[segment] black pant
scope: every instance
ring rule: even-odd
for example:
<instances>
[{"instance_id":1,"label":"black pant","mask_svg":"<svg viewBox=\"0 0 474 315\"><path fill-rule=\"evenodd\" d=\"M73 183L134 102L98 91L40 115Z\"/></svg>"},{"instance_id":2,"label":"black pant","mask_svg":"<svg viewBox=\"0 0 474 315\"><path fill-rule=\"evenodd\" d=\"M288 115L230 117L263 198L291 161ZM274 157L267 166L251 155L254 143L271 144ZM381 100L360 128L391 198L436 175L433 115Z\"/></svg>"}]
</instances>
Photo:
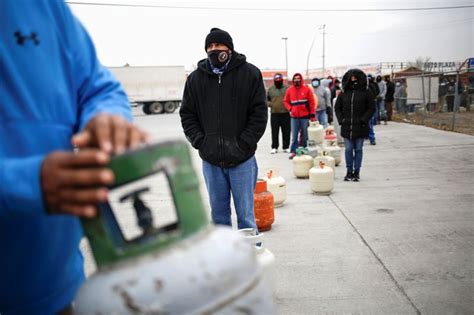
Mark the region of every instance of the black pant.
<instances>
[{"instance_id":1,"label":"black pant","mask_svg":"<svg viewBox=\"0 0 474 315\"><path fill-rule=\"evenodd\" d=\"M290 113L275 113L271 115L271 120L272 142L272 149L278 149L279 145L279 129L281 126L283 145L283 149L288 149L290 144L291 122Z\"/></svg>"}]
</instances>

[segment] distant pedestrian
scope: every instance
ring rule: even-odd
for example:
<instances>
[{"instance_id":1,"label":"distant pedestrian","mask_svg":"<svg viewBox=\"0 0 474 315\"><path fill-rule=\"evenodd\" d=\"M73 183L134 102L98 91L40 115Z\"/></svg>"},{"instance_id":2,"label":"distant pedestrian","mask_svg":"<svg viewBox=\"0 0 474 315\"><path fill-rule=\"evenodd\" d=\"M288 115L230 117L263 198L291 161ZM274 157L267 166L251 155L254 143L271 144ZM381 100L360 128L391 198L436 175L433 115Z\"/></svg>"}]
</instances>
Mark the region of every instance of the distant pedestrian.
<instances>
[{"instance_id":1,"label":"distant pedestrian","mask_svg":"<svg viewBox=\"0 0 474 315\"><path fill-rule=\"evenodd\" d=\"M284 100L284 104L291 116L291 129L292 137L290 159L292 159L296 154L296 149L299 143L299 134L301 131L302 137L302 146L307 147L307 129L309 120L315 120L315 102L313 92L309 87L304 84L303 76L299 73L293 75L292 86L287 89Z\"/></svg>"},{"instance_id":2,"label":"distant pedestrian","mask_svg":"<svg viewBox=\"0 0 474 315\"><path fill-rule=\"evenodd\" d=\"M444 106L446 102L446 96L448 92L448 81L444 75L441 75L439 79L438 96L438 101L437 105L435 109L436 112L442 112L444 108Z\"/></svg>"},{"instance_id":3,"label":"distant pedestrian","mask_svg":"<svg viewBox=\"0 0 474 315\"><path fill-rule=\"evenodd\" d=\"M344 139L345 149L345 156L347 172L344 181L359 181L360 177L360 170L362 165L364 138L368 136L369 130L369 123L375 110L375 101L374 96L371 91L367 88L367 78L364 72L358 69L351 69L344 74L342 81L343 91L338 97L336 101L335 110L338 122L341 126L341 134Z\"/></svg>"},{"instance_id":4,"label":"distant pedestrian","mask_svg":"<svg viewBox=\"0 0 474 315\"><path fill-rule=\"evenodd\" d=\"M318 102L318 106L316 112L317 119L321 125L325 128L327 127L328 123L327 106L331 107L331 98L330 91L328 87L330 80L326 79L321 80L315 77L312 81L312 86L315 93L317 97Z\"/></svg>"},{"instance_id":5,"label":"distant pedestrian","mask_svg":"<svg viewBox=\"0 0 474 315\"><path fill-rule=\"evenodd\" d=\"M377 123L377 121L378 113L376 109L373 114L373 115L369 121L369 129L368 138L370 142L371 145L376 145L376 140L374 127ZM376 101L376 96L379 95L380 91L378 84L375 81L374 77L370 74L368 76L367 74L368 84L368 88L372 93L374 97L374 101Z\"/></svg>"},{"instance_id":6,"label":"distant pedestrian","mask_svg":"<svg viewBox=\"0 0 474 315\"><path fill-rule=\"evenodd\" d=\"M198 68L189 75L186 81L180 113L182 126L186 137L193 147L197 149L202 160L203 173L210 201L212 221L216 224L231 226L231 195L234 202L238 228L257 228L255 221L253 195L257 179L258 167L255 155L257 144L264 133L268 117L265 91L261 72L258 68L247 62L245 56L235 51L232 38L228 32L213 27L205 40L206 59L199 61Z\"/></svg>"},{"instance_id":7,"label":"distant pedestrian","mask_svg":"<svg viewBox=\"0 0 474 315\"><path fill-rule=\"evenodd\" d=\"M387 113L387 120L390 121L392 120L393 110L394 95L395 89L395 85L391 80L389 75L386 75L384 78L386 85L385 106Z\"/></svg>"},{"instance_id":8,"label":"distant pedestrian","mask_svg":"<svg viewBox=\"0 0 474 315\"><path fill-rule=\"evenodd\" d=\"M282 74L276 73L274 77L274 85L269 88L267 95L268 107L271 107L271 130L272 136L271 153L274 154L278 152L279 144L279 131L281 128L282 134L282 147L284 152L290 153L289 144L290 146L291 120L290 114L284 105L284 97L288 87L284 83Z\"/></svg>"},{"instance_id":9,"label":"distant pedestrian","mask_svg":"<svg viewBox=\"0 0 474 315\"><path fill-rule=\"evenodd\" d=\"M451 79L448 84L446 99L447 103L447 111L449 112L453 112L454 107L455 93L455 83L454 79Z\"/></svg>"},{"instance_id":10,"label":"distant pedestrian","mask_svg":"<svg viewBox=\"0 0 474 315\"><path fill-rule=\"evenodd\" d=\"M407 104L407 95L406 88L405 84L403 80L401 80L396 82L395 86L395 90L394 97L396 106L396 110L399 114L403 114L406 115L408 111Z\"/></svg>"},{"instance_id":11,"label":"distant pedestrian","mask_svg":"<svg viewBox=\"0 0 474 315\"><path fill-rule=\"evenodd\" d=\"M379 88L379 93L377 96L377 103L378 122L384 121L384 124L387 125L387 112L385 106L385 98L387 90L386 84L382 79L382 78L379 74L376 78L376 81Z\"/></svg>"}]
</instances>

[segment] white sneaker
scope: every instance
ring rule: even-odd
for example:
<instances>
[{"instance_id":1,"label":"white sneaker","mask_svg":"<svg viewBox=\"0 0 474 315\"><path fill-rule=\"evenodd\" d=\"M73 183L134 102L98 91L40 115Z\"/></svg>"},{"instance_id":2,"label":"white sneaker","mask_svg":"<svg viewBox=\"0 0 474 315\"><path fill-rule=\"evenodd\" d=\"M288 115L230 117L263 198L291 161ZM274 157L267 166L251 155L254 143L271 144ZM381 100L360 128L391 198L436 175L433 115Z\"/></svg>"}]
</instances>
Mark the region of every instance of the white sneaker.
<instances>
[{"instance_id":1,"label":"white sneaker","mask_svg":"<svg viewBox=\"0 0 474 315\"><path fill-rule=\"evenodd\" d=\"M284 149L285 154L286 153L290 153L291 152L289 148L288 149Z\"/></svg>"},{"instance_id":2,"label":"white sneaker","mask_svg":"<svg viewBox=\"0 0 474 315\"><path fill-rule=\"evenodd\" d=\"M271 151L271 154L274 154L278 152L277 149L273 148Z\"/></svg>"}]
</instances>

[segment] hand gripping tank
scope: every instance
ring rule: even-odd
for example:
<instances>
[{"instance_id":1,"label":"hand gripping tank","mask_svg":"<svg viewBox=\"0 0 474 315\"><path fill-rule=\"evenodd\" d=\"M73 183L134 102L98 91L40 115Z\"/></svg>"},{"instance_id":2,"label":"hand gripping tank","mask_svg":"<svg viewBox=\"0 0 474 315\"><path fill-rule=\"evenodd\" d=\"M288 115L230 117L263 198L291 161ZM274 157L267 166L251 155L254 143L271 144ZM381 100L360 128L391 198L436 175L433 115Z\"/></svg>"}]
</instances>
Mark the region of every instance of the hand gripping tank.
<instances>
[{"instance_id":1,"label":"hand gripping tank","mask_svg":"<svg viewBox=\"0 0 474 315\"><path fill-rule=\"evenodd\" d=\"M244 310L253 314L275 314L272 293L262 266L257 259L255 252L246 242L229 228L217 227L210 225L199 194L198 180L192 166L187 144L181 142L165 142L113 157L109 166L114 172L116 181L111 190L158 172L164 172L168 180L178 218L176 223L160 228L150 226L151 213L138 196L140 191L133 192L135 200L134 207L143 233L130 241L125 239L108 201L100 206L97 218L82 220L83 227L90 244L99 271L91 276L80 289L75 301L75 315L154 314L239 314Z\"/></svg>"}]
</instances>

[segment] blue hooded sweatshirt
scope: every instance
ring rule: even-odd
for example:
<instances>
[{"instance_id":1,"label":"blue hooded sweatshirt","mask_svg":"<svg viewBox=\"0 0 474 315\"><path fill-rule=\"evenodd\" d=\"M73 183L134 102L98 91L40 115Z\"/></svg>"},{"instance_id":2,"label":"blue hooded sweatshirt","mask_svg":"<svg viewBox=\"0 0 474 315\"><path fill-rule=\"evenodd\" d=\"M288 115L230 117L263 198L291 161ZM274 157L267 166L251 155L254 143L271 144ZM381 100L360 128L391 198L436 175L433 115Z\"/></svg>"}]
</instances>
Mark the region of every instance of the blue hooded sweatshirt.
<instances>
[{"instance_id":1,"label":"blue hooded sweatshirt","mask_svg":"<svg viewBox=\"0 0 474 315\"><path fill-rule=\"evenodd\" d=\"M46 215L40 182L40 167L45 156L55 150L71 150L71 137L85 126L89 120L100 112L119 114L130 120L131 114L127 98L120 85L97 59L94 47L86 31L62 1L50 0L2 0L0 4L0 212L0 315L53 314L70 304L84 279L83 260L79 247L82 232L79 220L71 215Z\"/></svg>"}]
</instances>

